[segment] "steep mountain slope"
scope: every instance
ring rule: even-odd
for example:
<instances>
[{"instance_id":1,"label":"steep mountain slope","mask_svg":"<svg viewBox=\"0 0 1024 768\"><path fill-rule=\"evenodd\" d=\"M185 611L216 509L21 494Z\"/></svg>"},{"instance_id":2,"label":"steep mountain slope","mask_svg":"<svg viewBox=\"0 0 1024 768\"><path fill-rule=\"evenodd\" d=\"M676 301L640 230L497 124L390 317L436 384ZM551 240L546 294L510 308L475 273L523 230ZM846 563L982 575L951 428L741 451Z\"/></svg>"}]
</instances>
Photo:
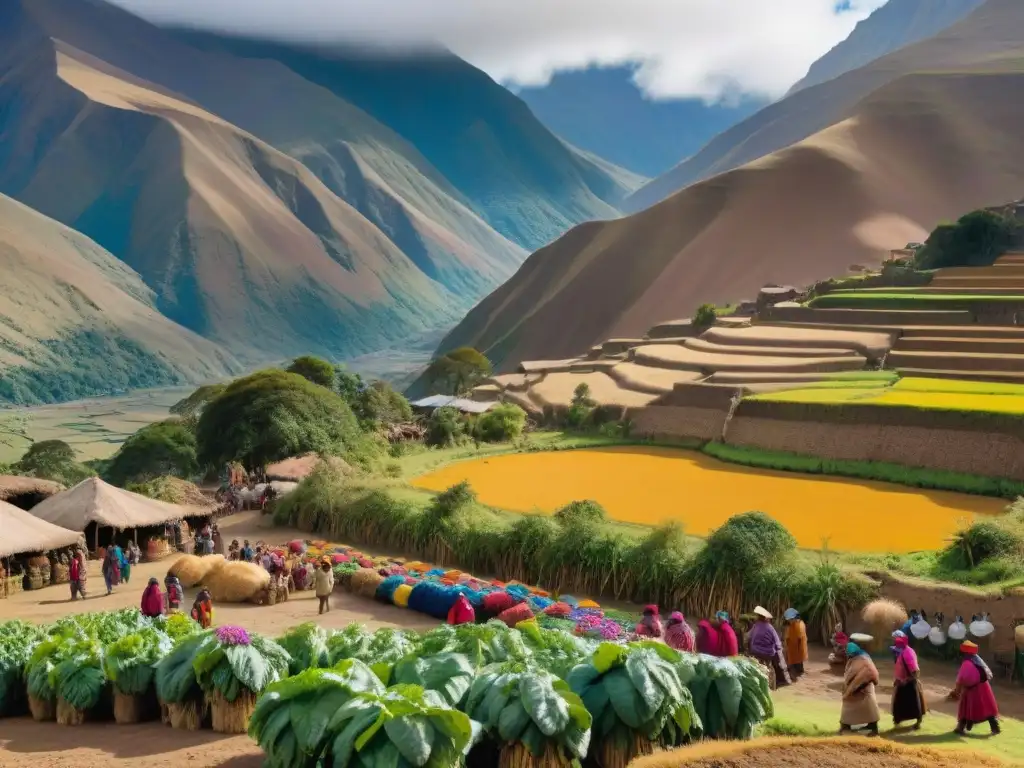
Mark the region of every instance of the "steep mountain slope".
<instances>
[{"instance_id":1,"label":"steep mountain slope","mask_svg":"<svg viewBox=\"0 0 1024 768\"><path fill-rule=\"evenodd\" d=\"M0 305L0 403L33 403L96 395L130 388L189 383L221 378L241 370L237 362L212 343L174 324L155 310L153 293L135 272L87 238L9 198L0 195Z\"/></svg>"},{"instance_id":2,"label":"steep mountain slope","mask_svg":"<svg viewBox=\"0 0 1024 768\"><path fill-rule=\"evenodd\" d=\"M445 51L412 55L380 54L343 48L314 48L180 30L179 36L198 48L258 60L274 60L372 116L408 141L461 192L484 219L505 236L530 249L538 248L580 221L618 216L615 206L644 180L575 152L544 127L523 102L472 65Z\"/></svg>"},{"instance_id":3,"label":"steep mountain slope","mask_svg":"<svg viewBox=\"0 0 1024 768\"><path fill-rule=\"evenodd\" d=\"M847 39L837 45L812 65L807 75L791 88L790 93L830 80L907 45L929 38L959 21L984 2L984 0L890 0L859 23Z\"/></svg>"},{"instance_id":4,"label":"steep mountain slope","mask_svg":"<svg viewBox=\"0 0 1024 768\"><path fill-rule=\"evenodd\" d=\"M691 186L643 212L613 222L585 224L529 258L512 279L478 305L442 343L441 349L473 343L506 370L524 359L556 359L574 355L609 337L638 335L661 320L689 315L702 301L721 302L751 297L765 283L804 283L843 272L851 264L876 264L890 247L921 238L938 222L976 207L1018 197L1024 184L1024 134L1019 129L1024 111L1024 6L1014 0L988 0L986 5L921 51L922 71L892 78L845 111L843 118L788 148ZM844 76L874 77L872 73L855 72Z\"/></svg>"},{"instance_id":5,"label":"steep mountain slope","mask_svg":"<svg viewBox=\"0 0 1024 768\"><path fill-rule=\"evenodd\" d=\"M609 67L557 73L546 86L522 88L518 94L547 127L570 142L618 165L649 177L657 176L696 151L715 135L747 117L764 104L759 101L745 101L735 106L720 104L709 105L698 99L653 100L645 97L633 81L634 68L629 67Z\"/></svg>"},{"instance_id":6,"label":"steep mountain slope","mask_svg":"<svg viewBox=\"0 0 1024 768\"><path fill-rule=\"evenodd\" d=\"M797 142L844 118L860 99L886 84L911 73L965 66L1015 54L1020 42L1014 10L1021 4L987 2L961 21L929 39L902 48L862 67L820 84L800 90L769 106L713 139L698 153L643 187L627 199L622 207L629 211L640 210L695 182L732 169ZM999 28L1009 14L1009 28Z\"/></svg>"}]
</instances>

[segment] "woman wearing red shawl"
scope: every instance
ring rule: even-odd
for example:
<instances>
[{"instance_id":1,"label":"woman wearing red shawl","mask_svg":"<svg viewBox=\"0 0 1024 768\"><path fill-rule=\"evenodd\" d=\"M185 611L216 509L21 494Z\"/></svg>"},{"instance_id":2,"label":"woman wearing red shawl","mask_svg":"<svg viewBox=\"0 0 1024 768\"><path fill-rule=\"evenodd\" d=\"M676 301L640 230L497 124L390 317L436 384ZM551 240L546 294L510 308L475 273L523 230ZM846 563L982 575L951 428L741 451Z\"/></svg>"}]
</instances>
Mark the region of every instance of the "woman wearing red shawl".
<instances>
[{"instance_id":1,"label":"woman wearing red shawl","mask_svg":"<svg viewBox=\"0 0 1024 768\"><path fill-rule=\"evenodd\" d=\"M719 657L728 657L738 655L738 641L735 633L729 621L728 613L720 610L712 621L704 620L700 621L698 625L697 646L698 652Z\"/></svg>"},{"instance_id":2,"label":"woman wearing red shawl","mask_svg":"<svg viewBox=\"0 0 1024 768\"><path fill-rule=\"evenodd\" d=\"M708 619L703 619L698 622L698 627L696 641L696 646L699 653L710 655L717 655L719 643L719 635L717 630Z\"/></svg>"},{"instance_id":3,"label":"woman wearing red shawl","mask_svg":"<svg viewBox=\"0 0 1024 768\"><path fill-rule=\"evenodd\" d=\"M159 585L159 581L155 578L150 578L148 585L143 593L141 601L141 613L147 617L154 618L163 614L164 610L164 599Z\"/></svg>"},{"instance_id":4,"label":"woman wearing red shawl","mask_svg":"<svg viewBox=\"0 0 1024 768\"><path fill-rule=\"evenodd\" d=\"M919 730L924 715L927 711L919 676L920 669L916 653L909 645L907 635L898 629L892 636L894 643L892 650L894 654L894 685L891 703L891 709L894 725L898 726L903 722L914 720L913 730Z\"/></svg>"},{"instance_id":5,"label":"woman wearing red shawl","mask_svg":"<svg viewBox=\"0 0 1024 768\"><path fill-rule=\"evenodd\" d=\"M681 612L677 611L672 613L667 623L665 630L665 643L677 651L693 652L695 648L695 638L692 630L685 620L685 618Z\"/></svg>"},{"instance_id":6,"label":"woman wearing red shawl","mask_svg":"<svg viewBox=\"0 0 1024 768\"><path fill-rule=\"evenodd\" d=\"M987 721L993 735L1000 733L1001 729L998 720L998 707L990 682L993 675L985 663L978 655L978 647L974 642L966 641L959 646L963 659L956 681L955 689L948 695L950 699L959 700L958 715L958 723L954 733L962 735L976 724Z\"/></svg>"},{"instance_id":7,"label":"woman wearing red shawl","mask_svg":"<svg viewBox=\"0 0 1024 768\"><path fill-rule=\"evenodd\" d=\"M662 625L658 607L655 605L649 605L644 608L642 617L640 622L635 625L635 633L642 637L660 638L662 635Z\"/></svg>"}]
</instances>

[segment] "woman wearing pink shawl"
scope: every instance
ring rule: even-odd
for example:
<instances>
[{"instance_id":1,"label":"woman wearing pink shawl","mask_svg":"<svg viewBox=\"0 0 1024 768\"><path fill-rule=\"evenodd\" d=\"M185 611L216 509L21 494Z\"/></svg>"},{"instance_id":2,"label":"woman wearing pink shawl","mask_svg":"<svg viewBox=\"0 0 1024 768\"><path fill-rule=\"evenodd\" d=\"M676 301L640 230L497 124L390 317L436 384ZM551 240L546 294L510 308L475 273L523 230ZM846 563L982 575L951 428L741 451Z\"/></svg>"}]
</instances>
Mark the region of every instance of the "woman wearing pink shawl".
<instances>
[{"instance_id":1,"label":"woman wearing pink shawl","mask_svg":"<svg viewBox=\"0 0 1024 768\"><path fill-rule=\"evenodd\" d=\"M718 631L709 620L703 619L698 622L698 628L696 640L697 652L713 656L718 654L719 638Z\"/></svg>"},{"instance_id":2,"label":"woman wearing pink shawl","mask_svg":"<svg viewBox=\"0 0 1024 768\"><path fill-rule=\"evenodd\" d=\"M677 611L671 614L665 629L665 643L677 651L693 652L695 647L695 641L694 634L681 612Z\"/></svg>"},{"instance_id":3,"label":"woman wearing pink shawl","mask_svg":"<svg viewBox=\"0 0 1024 768\"><path fill-rule=\"evenodd\" d=\"M956 681L955 689L948 695L950 699L959 700L958 721L955 734L962 735L976 724L987 721L994 736L1002 731L998 721L998 707L990 682L992 674L985 662L978 656L978 645L966 640L960 647L963 659Z\"/></svg>"},{"instance_id":4,"label":"woman wearing pink shawl","mask_svg":"<svg viewBox=\"0 0 1024 768\"><path fill-rule=\"evenodd\" d=\"M898 630L892 634L894 644L892 648L894 655L894 685L891 702L891 709L894 725L899 726L902 722L914 721L913 730L919 730L923 717L927 710L919 677L920 670L916 652L909 647L907 635L903 632Z\"/></svg>"},{"instance_id":5,"label":"woman wearing pink shawl","mask_svg":"<svg viewBox=\"0 0 1024 768\"><path fill-rule=\"evenodd\" d=\"M660 638L662 635L662 625L658 606L654 605L649 605L644 608L642 617L640 622L635 625L635 633L639 636L643 637Z\"/></svg>"}]
</instances>

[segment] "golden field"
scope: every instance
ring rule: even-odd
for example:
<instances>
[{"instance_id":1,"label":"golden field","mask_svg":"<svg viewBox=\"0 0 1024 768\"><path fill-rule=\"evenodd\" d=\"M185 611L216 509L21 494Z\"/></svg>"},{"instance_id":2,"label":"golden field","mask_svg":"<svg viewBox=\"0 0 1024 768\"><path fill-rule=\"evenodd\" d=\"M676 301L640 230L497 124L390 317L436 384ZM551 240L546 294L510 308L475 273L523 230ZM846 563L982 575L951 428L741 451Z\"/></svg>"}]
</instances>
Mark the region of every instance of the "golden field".
<instances>
[{"instance_id":1,"label":"golden field","mask_svg":"<svg viewBox=\"0 0 1024 768\"><path fill-rule=\"evenodd\" d=\"M825 544L835 551L900 553L941 548L958 528L978 515L999 514L1006 505L1002 500L948 492L926 491L889 484L741 468L696 453L671 448L623 447L505 455L453 464L414 479L414 487L439 492L461 481L469 481L483 504L519 512L541 511L549 513L574 500L590 499L603 504L612 520L654 526L670 520L679 520L688 534L704 536L724 523L731 515L754 510L765 512L783 524L804 548L820 548Z\"/></svg>"}]
</instances>

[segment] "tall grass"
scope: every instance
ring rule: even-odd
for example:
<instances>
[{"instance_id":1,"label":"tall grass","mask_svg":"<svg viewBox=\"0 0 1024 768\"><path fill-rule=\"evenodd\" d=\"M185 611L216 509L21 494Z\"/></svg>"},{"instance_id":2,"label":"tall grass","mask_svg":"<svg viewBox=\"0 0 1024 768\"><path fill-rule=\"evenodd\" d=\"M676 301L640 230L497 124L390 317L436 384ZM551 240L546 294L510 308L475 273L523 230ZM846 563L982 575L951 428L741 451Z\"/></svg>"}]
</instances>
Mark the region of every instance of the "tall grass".
<instances>
[{"instance_id":1,"label":"tall grass","mask_svg":"<svg viewBox=\"0 0 1024 768\"><path fill-rule=\"evenodd\" d=\"M795 540L782 526L759 512L734 517L710 537L708 545L692 553L679 524L663 525L642 536L631 536L604 526L605 511L594 502L574 502L553 515L502 516L479 504L467 483L455 485L424 506L402 495L399 488L374 481L359 483L324 464L279 503L275 512L277 523L301 527L325 538L367 546L422 559L444 567L459 567L479 575L540 585L554 592L651 603L682 608L689 613L704 615L723 608L737 615L759 602L776 611L815 597L814 573L796 557ZM852 595L845 574L840 586Z\"/></svg>"},{"instance_id":2,"label":"tall grass","mask_svg":"<svg viewBox=\"0 0 1024 768\"><path fill-rule=\"evenodd\" d=\"M703 445L702 452L726 462L752 467L814 474L831 475L894 483L918 488L953 491L977 495L1012 498L1024 495L1024 482L1007 479L986 477L943 470L912 467L884 462L830 459L713 442Z\"/></svg>"}]
</instances>

